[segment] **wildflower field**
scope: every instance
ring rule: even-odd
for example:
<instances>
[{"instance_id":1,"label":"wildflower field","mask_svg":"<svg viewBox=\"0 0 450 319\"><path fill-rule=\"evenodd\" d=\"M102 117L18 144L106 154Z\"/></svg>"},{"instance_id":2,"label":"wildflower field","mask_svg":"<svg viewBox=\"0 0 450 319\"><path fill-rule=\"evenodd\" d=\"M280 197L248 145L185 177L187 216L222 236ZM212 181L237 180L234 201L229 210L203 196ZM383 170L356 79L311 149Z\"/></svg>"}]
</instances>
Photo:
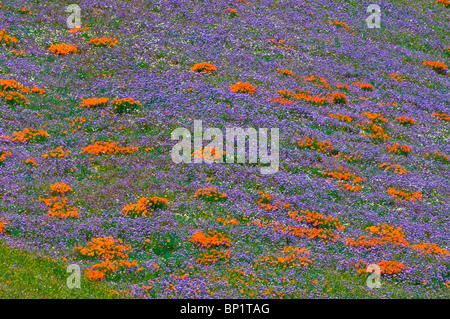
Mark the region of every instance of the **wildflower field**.
<instances>
[{"instance_id":1,"label":"wildflower field","mask_svg":"<svg viewBox=\"0 0 450 319\"><path fill-rule=\"evenodd\" d=\"M376 2L381 9L381 27L369 29L366 20L371 1L305 0L83 0L65 1L9 0L0 2L0 297L101 298L450 298L450 71L450 2L446 0L393 0ZM279 128L279 169L273 174L261 174L261 163L211 161L229 152L210 148L190 154L192 163L175 163L170 156L175 143L170 134L179 127L192 131L194 121L202 121L203 128ZM77 264L81 270L81 289L66 287L66 267ZM66 7L75 2L81 9L81 27L68 28ZM379 270L379 287L368 286L373 267Z\"/></svg>"}]
</instances>

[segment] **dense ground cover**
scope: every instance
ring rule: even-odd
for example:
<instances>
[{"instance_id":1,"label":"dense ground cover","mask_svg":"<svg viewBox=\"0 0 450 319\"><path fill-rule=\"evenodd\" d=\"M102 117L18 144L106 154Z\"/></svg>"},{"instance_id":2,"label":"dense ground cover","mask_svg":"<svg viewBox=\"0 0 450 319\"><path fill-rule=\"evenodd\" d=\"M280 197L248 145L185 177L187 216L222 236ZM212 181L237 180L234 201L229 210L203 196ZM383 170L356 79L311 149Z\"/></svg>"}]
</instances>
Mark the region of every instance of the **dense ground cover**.
<instances>
[{"instance_id":1,"label":"dense ground cover","mask_svg":"<svg viewBox=\"0 0 450 319\"><path fill-rule=\"evenodd\" d=\"M346 298L401 297L446 298L450 297L449 204L449 116L450 8L442 1L381 1L381 29L366 28L368 1L184 1L80 1L82 30L67 29L65 7L73 1L14 1L3 2L0 11L0 134L0 241L67 264L81 265L85 279L108 283L122 296L157 298ZM203 120L203 127L280 128L280 170L275 174L261 175L258 164L173 164L171 132L180 126L193 130L194 120ZM366 286L366 267L376 263L381 269L381 288L371 289Z\"/></svg>"}]
</instances>

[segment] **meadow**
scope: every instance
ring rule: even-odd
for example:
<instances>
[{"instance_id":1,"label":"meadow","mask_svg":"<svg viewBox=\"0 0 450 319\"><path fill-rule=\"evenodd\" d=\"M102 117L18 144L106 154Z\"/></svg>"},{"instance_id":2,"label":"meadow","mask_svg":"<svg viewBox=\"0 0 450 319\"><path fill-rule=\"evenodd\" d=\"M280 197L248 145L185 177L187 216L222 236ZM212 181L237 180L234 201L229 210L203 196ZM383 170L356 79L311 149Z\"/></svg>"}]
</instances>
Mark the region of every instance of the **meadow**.
<instances>
[{"instance_id":1,"label":"meadow","mask_svg":"<svg viewBox=\"0 0 450 319\"><path fill-rule=\"evenodd\" d=\"M68 28L66 7L75 1L2 0L0 10L0 298L425 298L450 298L450 185L449 181L450 147L450 0L394 0L377 2L381 9L381 28L367 28L369 1L299 0L75 0L80 10L80 28ZM279 170L273 174L261 174L261 163L174 163L170 153L176 143L170 133L179 127L193 131L194 121L202 121L204 128L279 128ZM75 264L81 267L81 288L68 289L66 267ZM369 265L379 268L381 288L368 287ZM192 159L208 154L192 152Z\"/></svg>"}]
</instances>

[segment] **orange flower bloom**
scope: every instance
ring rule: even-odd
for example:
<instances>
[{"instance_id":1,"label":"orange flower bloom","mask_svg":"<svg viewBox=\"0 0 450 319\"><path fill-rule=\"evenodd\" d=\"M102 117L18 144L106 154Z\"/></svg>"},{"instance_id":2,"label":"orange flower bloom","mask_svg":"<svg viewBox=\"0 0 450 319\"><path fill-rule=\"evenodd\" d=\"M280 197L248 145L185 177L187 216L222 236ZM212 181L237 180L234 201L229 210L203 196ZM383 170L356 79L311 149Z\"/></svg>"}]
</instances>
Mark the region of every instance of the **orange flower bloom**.
<instances>
[{"instance_id":1,"label":"orange flower bloom","mask_svg":"<svg viewBox=\"0 0 450 319\"><path fill-rule=\"evenodd\" d=\"M144 217L151 216L154 209L163 208L167 207L169 203L166 199L159 197L143 197L138 200L136 204L131 203L126 205L122 210L122 212L125 216L136 217L140 216Z\"/></svg>"},{"instance_id":2,"label":"orange flower bloom","mask_svg":"<svg viewBox=\"0 0 450 319\"><path fill-rule=\"evenodd\" d=\"M204 188L198 189L194 195L194 197L204 198L205 199L211 201L218 201L225 200L227 196L226 194L221 192L217 190L217 188L209 187L211 188Z\"/></svg>"},{"instance_id":3,"label":"orange flower bloom","mask_svg":"<svg viewBox=\"0 0 450 319\"><path fill-rule=\"evenodd\" d=\"M356 82L355 81L354 86L360 87L362 90L367 91L372 91L374 90L373 86L369 83Z\"/></svg>"},{"instance_id":4,"label":"orange flower bloom","mask_svg":"<svg viewBox=\"0 0 450 319\"><path fill-rule=\"evenodd\" d=\"M434 117L435 117L439 120L444 121L450 121L450 115L449 115L445 113L434 113L430 115Z\"/></svg>"},{"instance_id":5,"label":"orange flower bloom","mask_svg":"<svg viewBox=\"0 0 450 319\"><path fill-rule=\"evenodd\" d=\"M230 86L230 88L233 92L240 93L246 93L250 94L256 91L256 87L253 86L253 85L246 83L240 82Z\"/></svg>"},{"instance_id":6,"label":"orange flower bloom","mask_svg":"<svg viewBox=\"0 0 450 319\"><path fill-rule=\"evenodd\" d=\"M3 218L1 218L0 221L0 234L5 232L5 225L9 223L9 221L7 221Z\"/></svg>"},{"instance_id":7,"label":"orange flower bloom","mask_svg":"<svg viewBox=\"0 0 450 319\"><path fill-rule=\"evenodd\" d=\"M82 107L84 106L89 108L92 107L101 107L107 105L107 104L109 100L110 99L103 97L99 98L89 98L85 99L81 98L83 102L83 103L79 105Z\"/></svg>"},{"instance_id":8,"label":"orange flower bloom","mask_svg":"<svg viewBox=\"0 0 450 319\"><path fill-rule=\"evenodd\" d=\"M100 37L90 38L89 44L92 44L96 46L109 47L115 46L119 44L120 42L115 38L105 38L107 37L98 38Z\"/></svg>"},{"instance_id":9,"label":"orange flower bloom","mask_svg":"<svg viewBox=\"0 0 450 319\"><path fill-rule=\"evenodd\" d=\"M63 149L62 145L52 150L47 151L42 157L45 158L49 157L56 158L62 158L67 157L70 153L71 155L71 151Z\"/></svg>"},{"instance_id":10,"label":"orange flower bloom","mask_svg":"<svg viewBox=\"0 0 450 319\"><path fill-rule=\"evenodd\" d=\"M198 231L193 235L191 236L190 241L203 247L208 247L206 248L217 246L230 246L231 244L231 240L221 233L217 231L213 230L209 230L207 234L202 233L204 232Z\"/></svg>"},{"instance_id":11,"label":"orange flower bloom","mask_svg":"<svg viewBox=\"0 0 450 319\"><path fill-rule=\"evenodd\" d=\"M423 199L422 198L422 193L420 192L414 192L412 191L408 192L404 192L404 188L402 186L402 190L397 190L393 187L386 191L393 197L397 199L404 200L414 201L418 199L419 200Z\"/></svg>"},{"instance_id":12,"label":"orange flower bloom","mask_svg":"<svg viewBox=\"0 0 450 319\"><path fill-rule=\"evenodd\" d=\"M59 195L61 195L69 192L73 190L71 187L64 183L60 182L56 182L56 183L50 185L50 189L51 193L55 193Z\"/></svg>"},{"instance_id":13,"label":"orange flower bloom","mask_svg":"<svg viewBox=\"0 0 450 319\"><path fill-rule=\"evenodd\" d=\"M77 48L75 45L62 43L63 44L56 44L50 45L48 51L58 55L65 55L69 53L77 53Z\"/></svg>"},{"instance_id":14,"label":"orange flower bloom","mask_svg":"<svg viewBox=\"0 0 450 319\"><path fill-rule=\"evenodd\" d=\"M216 67L212 64L204 62L195 64L191 67L191 71L196 72L211 73L216 72Z\"/></svg>"},{"instance_id":15,"label":"orange flower bloom","mask_svg":"<svg viewBox=\"0 0 450 319\"><path fill-rule=\"evenodd\" d=\"M81 255L89 257L98 257L107 259L122 258L127 258L128 256L127 251L131 249L131 246L127 245L124 245L121 239L115 239L111 236L106 237L102 237L94 238L89 241L84 248L80 245L73 248L73 251L78 251Z\"/></svg>"},{"instance_id":16,"label":"orange flower bloom","mask_svg":"<svg viewBox=\"0 0 450 319\"><path fill-rule=\"evenodd\" d=\"M403 80L401 76L398 74L396 74L392 73L391 75L390 73L390 78L394 80L394 81L398 81L399 82Z\"/></svg>"},{"instance_id":17,"label":"orange flower bloom","mask_svg":"<svg viewBox=\"0 0 450 319\"><path fill-rule=\"evenodd\" d=\"M88 146L82 149L81 153L86 153L95 155L110 154L115 154L119 153L126 154L131 154L139 150L137 149L139 148L133 146L123 147L117 142L106 142L98 141L94 144L88 145Z\"/></svg>"},{"instance_id":18,"label":"orange flower bloom","mask_svg":"<svg viewBox=\"0 0 450 319\"><path fill-rule=\"evenodd\" d=\"M447 67L444 63L435 61L424 61L423 64L424 66L432 69L438 73L441 74L445 74Z\"/></svg>"},{"instance_id":19,"label":"orange flower bloom","mask_svg":"<svg viewBox=\"0 0 450 319\"><path fill-rule=\"evenodd\" d=\"M303 141L301 138L299 143L298 141L298 145L302 148L310 149L321 152L325 152L331 150L333 150L333 148L330 141L322 141L318 140L316 141L314 137L310 138L311 137L306 136Z\"/></svg>"},{"instance_id":20,"label":"orange flower bloom","mask_svg":"<svg viewBox=\"0 0 450 319\"><path fill-rule=\"evenodd\" d=\"M15 141L23 142L30 141L38 142L47 140L50 136L46 131L41 129L37 130L32 128L26 128L19 132L15 132L14 131L12 140Z\"/></svg>"},{"instance_id":21,"label":"orange flower bloom","mask_svg":"<svg viewBox=\"0 0 450 319\"><path fill-rule=\"evenodd\" d=\"M339 104L345 104L347 102L347 98L344 94L336 92L336 93L333 94L331 98L331 102L333 102Z\"/></svg>"},{"instance_id":22,"label":"orange flower bloom","mask_svg":"<svg viewBox=\"0 0 450 319\"><path fill-rule=\"evenodd\" d=\"M10 44L14 44L18 42L17 38L16 38L13 36L9 36L6 31L6 29L2 28L4 29L0 29L0 42L2 42L8 45Z\"/></svg>"},{"instance_id":23,"label":"orange flower bloom","mask_svg":"<svg viewBox=\"0 0 450 319\"><path fill-rule=\"evenodd\" d=\"M395 144L391 145L388 145L388 149L387 149L389 153L398 153L403 155L407 155L407 154L411 153L411 148L405 145Z\"/></svg>"},{"instance_id":24,"label":"orange flower bloom","mask_svg":"<svg viewBox=\"0 0 450 319\"><path fill-rule=\"evenodd\" d=\"M347 122L348 123L352 122L353 119L349 116L338 113L334 113L336 114L329 114L330 117L335 118L343 122Z\"/></svg>"},{"instance_id":25,"label":"orange flower bloom","mask_svg":"<svg viewBox=\"0 0 450 319\"><path fill-rule=\"evenodd\" d=\"M400 122L400 124L407 126L409 125L413 125L417 123L418 122L414 120L409 117L405 116L401 116L403 117L397 117L393 120Z\"/></svg>"},{"instance_id":26,"label":"orange flower bloom","mask_svg":"<svg viewBox=\"0 0 450 319\"><path fill-rule=\"evenodd\" d=\"M289 70L282 69L278 69L277 72L282 75L289 76L293 76L293 72Z\"/></svg>"}]
</instances>

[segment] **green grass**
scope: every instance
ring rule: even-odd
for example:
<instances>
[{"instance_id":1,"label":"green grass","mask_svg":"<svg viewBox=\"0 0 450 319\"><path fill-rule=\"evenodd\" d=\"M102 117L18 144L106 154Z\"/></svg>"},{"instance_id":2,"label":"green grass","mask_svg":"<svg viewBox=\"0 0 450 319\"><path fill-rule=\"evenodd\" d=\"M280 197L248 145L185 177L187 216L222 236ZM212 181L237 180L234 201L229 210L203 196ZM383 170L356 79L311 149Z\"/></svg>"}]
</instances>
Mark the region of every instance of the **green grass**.
<instances>
[{"instance_id":1,"label":"green grass","mask_svg":"<svg viewBox=\"0 0 450 319\"><path fill-rule=\"evenodd\" d=\"M37 256L36 253L25 252L10 246L0 240L0 298L19 299L42 299L46 298L57 299L81 299L94 298L111 299L118 298L117 294L111 292L111 288L107 284L95 282L91 282L82 275L80 288L69 289L66 284L67 280L71 273L66 272L66 268L63 264Z\"/></svg>"}]
</instances>

